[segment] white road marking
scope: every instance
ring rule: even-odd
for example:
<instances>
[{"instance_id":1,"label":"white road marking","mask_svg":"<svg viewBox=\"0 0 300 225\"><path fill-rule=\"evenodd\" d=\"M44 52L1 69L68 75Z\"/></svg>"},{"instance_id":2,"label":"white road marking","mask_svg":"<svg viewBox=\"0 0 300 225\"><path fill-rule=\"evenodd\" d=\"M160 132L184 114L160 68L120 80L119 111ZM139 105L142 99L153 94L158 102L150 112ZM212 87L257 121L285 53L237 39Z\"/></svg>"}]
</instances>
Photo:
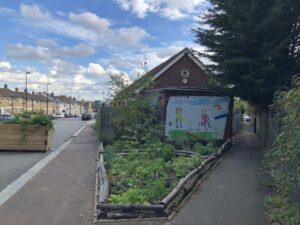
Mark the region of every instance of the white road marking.
<instances>
[{"instance_id":1,"label":"white road marking","mask_svg":"<svg viewBox=\"0 0 300 225\"><path fill-rule=\"evenodd\" d=\"M0 193L0 206L3 204L19 190L41 170L46 165L53 159L63 151L72 141L73 137L76 137L82 130L86 128L87 125L82 126L77 132L74 133L70 139L63 144L57 148L44 158L42 159L38 162L25 173L19 177L19 178L9 185L3 190Z\"/></svg>"}]
</instances>

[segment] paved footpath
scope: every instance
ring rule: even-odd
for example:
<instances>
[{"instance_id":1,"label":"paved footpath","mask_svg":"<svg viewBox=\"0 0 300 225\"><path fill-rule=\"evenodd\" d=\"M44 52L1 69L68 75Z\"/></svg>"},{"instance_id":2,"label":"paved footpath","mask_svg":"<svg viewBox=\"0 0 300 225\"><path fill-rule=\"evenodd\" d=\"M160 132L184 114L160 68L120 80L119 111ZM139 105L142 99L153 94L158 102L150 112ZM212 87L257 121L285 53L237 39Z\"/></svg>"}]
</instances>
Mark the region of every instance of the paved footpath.
<instances>
[{"instance_id":1,"label":"paved footpath","mask_svg":"<svg viewBox=\"0 0 300 225\"><path fill-rule=\"evenodd\" d=\"M96 152L97 147L95 133L93 129L88 126L76 137L73 140L58 156L51 161L34 177L12 197L0 207L0 224L3 225L85 225L93 224L94 197L95 191Z\"/></svg>"},{"instance_id":2,"label":"paved footpath","mask_svg":"<svg viewBox=\"0 0 300 225\"><path fill-rule=\"evenodd\" d=\"M262 171L262 160L263 152L256 136L250 132L244 131L238 135L236 141L230 151L226 154L224 158L195 191L181 209L170 224L175 225L266 225L264 212L263 201L265 193L263 184Z\"/></svg>"}]
</instances>

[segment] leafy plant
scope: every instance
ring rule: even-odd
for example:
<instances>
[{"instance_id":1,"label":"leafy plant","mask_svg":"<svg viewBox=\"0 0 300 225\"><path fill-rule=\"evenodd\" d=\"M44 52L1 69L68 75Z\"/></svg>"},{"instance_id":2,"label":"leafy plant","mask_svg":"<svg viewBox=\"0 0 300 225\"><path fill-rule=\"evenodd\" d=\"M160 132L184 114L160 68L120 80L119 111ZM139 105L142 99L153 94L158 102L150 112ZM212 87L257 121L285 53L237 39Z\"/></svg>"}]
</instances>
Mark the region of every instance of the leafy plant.
<instances>
[{"instance_id":1,"label":"leafy plant","mask_svg":"<svg viewBox=\"0 0 300 225\"><path fill-rule=\"evenodd\" d=\"M150 187L148 192L147 193L149 199L153 199L154 201L158 201L160 200L167 195L168 191L165 185L165 180L163 179L153 180L151 187Z\"/></svg>"},{"instance_id":2,"label":"leafy plant","mask_svg":"<svg viewBox=\"0 0 300 225\"><path fill-rule=\"evenodd\" d=\"M106 166L107 168L111 168L116 158L116 154L114 146L108 146L105 150L105 155L104 155Z\"/></svg>"},{"instance_id":3,"label":"leafy plant","mask_svg":"<svg viewBox=\"0 0 300 225\"><path fill-rule=\"evenodd\" d=\"M180 178L186 175L188 175L186 174L197 166L200 165L201 159L199 156L194 156L190 158L186 157L179 157L174 159L173 166L176 176L176 177Z\"/></svg>"},{"instance_id":4,"label":"leafy plant","mask_svg":"<svg viewBox=\"0 0 300 225\"><path fill-rule=\"evenodd\" d=\"M110 195L110 199L109 197L110 202L114 203L115 204L123 204L127 205L134 204L147 204L148 200L146 196L144 195L143 190L131 188L133 189L129 189L124 193L120 195Z\"/></svg>"},{"instance_id":5,"label":"leafy plant","mask_svg":"<svg viewBox=\"0 0 300 225\"><path fill-rule=\"evenodd\" d=\"M278 93L274 99L275 117L280 127L280 131L275 141L273 148L268 151L265 157L265 165L271 177L272 192L266 200L266 205L268 210L268 214L271 220L280 224L296 225L300 224L300 205L299 201L300 185L300 124L300 88L295 88L287 92Z\"/></svg>"},{"instance_id":6,"label":"leafy plant","mask_svg":"<svg viewBox=\"0 0 300 225\"><path fill-rule=\"evenodd\" d=\"M200 154L201 155L210 155L216 152L217 148L215 146L210 143L209 142L206 146L200 143L196 143L194 147L194 151Z\"/></svg>"},{"instance_id":7,"label":"leafy plant","mask_svg":"<svg viewBox=\"0 0 300 225\"><path fill-rule=\"evenodd\" d=\"M37 114L35 115L34 115L29 118L23 118L19 115L16 115L15 118L12 119L7 121L4 121L4 123L9 124L19 124L20 126L20 143L23 143L25 140L26 133L25 133L27 125L32 125L36 127L45 126L46 126L50 129L51 135L54 131L54 125L52 120L47 116L43 114Z\"/></svg>"}]
</instances>

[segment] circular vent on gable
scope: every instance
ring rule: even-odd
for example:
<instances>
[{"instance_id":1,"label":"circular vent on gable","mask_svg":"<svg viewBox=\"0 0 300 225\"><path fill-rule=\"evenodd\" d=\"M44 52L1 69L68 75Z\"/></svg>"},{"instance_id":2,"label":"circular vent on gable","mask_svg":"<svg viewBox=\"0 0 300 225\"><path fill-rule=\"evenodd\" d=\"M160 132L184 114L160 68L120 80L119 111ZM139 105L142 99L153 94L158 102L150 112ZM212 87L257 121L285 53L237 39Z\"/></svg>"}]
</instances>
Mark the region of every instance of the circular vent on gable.
<instances>
[{"instance_id":1,"label":"circular vent on gable","mask_svg":"<svg viewBox=\"0 0 300 225\"><path fill-rule=\"evenodd\" d=\"M183 70L181 71L181 75L183 78L187 78L189 75L189 71L187 70Z\"/></svg>"}]
</instances>

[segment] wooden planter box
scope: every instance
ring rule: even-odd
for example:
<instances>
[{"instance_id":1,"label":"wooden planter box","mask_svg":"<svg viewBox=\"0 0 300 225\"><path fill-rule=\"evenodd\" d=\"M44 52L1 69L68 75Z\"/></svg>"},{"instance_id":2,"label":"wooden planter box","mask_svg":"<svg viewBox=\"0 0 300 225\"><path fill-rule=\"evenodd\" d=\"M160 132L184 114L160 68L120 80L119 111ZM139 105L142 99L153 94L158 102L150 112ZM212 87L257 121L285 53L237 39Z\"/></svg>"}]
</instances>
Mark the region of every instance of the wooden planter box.
<instances>
[{"instance_id":1,"label":"wooden planter box","mask_svg":"<svg viewBox=\"0 0 300 225\"><path fill-rule=\"evenodd\" d=\"M22 136L21 126L18 124L0 124L0 150L12 150L27 151L47 151L50 149L51 133L49 127L45 126L36 127L32 125L27 125L24 132L25 137L22 141L21 135Z\"/></svg>"}]
</instances>

